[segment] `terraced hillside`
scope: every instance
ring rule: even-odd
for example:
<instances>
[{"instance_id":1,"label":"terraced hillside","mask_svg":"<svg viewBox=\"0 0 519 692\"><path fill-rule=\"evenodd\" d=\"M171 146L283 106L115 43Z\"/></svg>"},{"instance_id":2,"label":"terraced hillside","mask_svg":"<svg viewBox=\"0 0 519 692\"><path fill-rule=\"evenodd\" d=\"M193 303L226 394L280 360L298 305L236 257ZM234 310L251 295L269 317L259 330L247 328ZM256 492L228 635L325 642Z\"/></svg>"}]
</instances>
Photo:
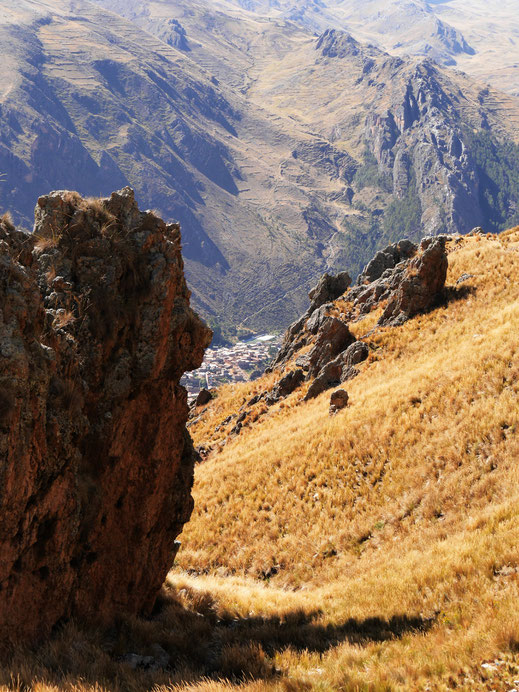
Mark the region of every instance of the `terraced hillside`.
<instances>
[{"instance_id":1,"label":"terraced hillside","mask_svg":"<svg viewBox=\"0 0 519 692\"><path fill-rule=\"evenodd\" d=\"M49 189L74 188L89 196L103 194L129 183L135 188L141 206L158 209L165 218L181 221L188 275L198 309L236 324L247 318L254 326L282 324L302 308L306 288L327 265L318 244L330 236L341 207L335 198L344 186L340 171L325 170L319 161L299 161L296 174L307 181L304 189L278 173L295 148L321 146L321 139L294 124L289 131L260 110L249 110L240 94L219 83L217 78L181 51L116 15L103 10L91 3L60 0L45 2L24 0L15 6L1 2L0 47L5 58L0 69L4 85L1 100L2 133L0 144L0 205L30 229L35 198ZM304 220L318 206L311 223ZM346 159L331 147L331 156ZM261 310L262 318L253 318Z\"/></svg>"},{"instance_id":2,"label":"terraced hillside","mask_svg":"<svg viewBox=\"0 0 519 692\"><path fill-rule=\"evenodd\" d=\"M2 76L0 158L0 207L31 229L34 198L50 189L75 188L85 195L102 195L127 184L134 188L141 206L157 209L164 218L181 221L188 277L197 309L223 330L282 328L303 311L307 291L324 271L357 273L375 250L404 235L416 239L425 233L466 232L478 224L494 232L516 223L519 205L519 101L424 58L395 57L340 30L325 30L317 37L307 25L250 3L247 8L225 1L154 0L145 4L114 0L23 0L15 4L0 0L0 49L5 57L0 70Z\"/></svg>"},{"instance_id":3,"label":"terraced hillside","mask_svg":"<svg viewBox=\"0 0 519 692\"><path fill-rule=\"evenodd\" d=\"M223 303L219 293L212 288L215 281L234 294L236 282L233 258L229 282L206 266L190 265L192 281L204 312L247 327L278 327L287 323L304 304L304 293L322 270L348 270L355 275L376 249L404 235L416 239L424 233L466 232L478 224L494 232L515 223L519 199L516 141L519 133L519 104L515 99L432 62L430 56L446 63L476 57L463 36L440 22L441 5L393 2L381 8L376 2L278 3L155 0L144 5L133 0L96 0L99 4L121 15L215 75L223 90L226 85L239 94L239 102L226 93L240 115L255 113L259 118L253 127L246 116L236 126L240 139L257 147L258 159L267 158L266 149L276 150L276 161L271 157L266 189L250 187L256 164L250 160L240 167L239 193L227 208L232 217L242 202L253 206L270 228L272 251L293 261L282 274L277 297L262 291L249 293L249 282L264 271L240 256L239 299ZM225 258L234 253L234 236L246 233L240 225L229 239L226 229L218 234L217 245ZM377 42L394 54L358 41L340 28ZM266 138L261 126L267 122L279 136ZM266 247L249 236L247 251ZM208 217L202 222L212 240L216 235ZM379 40L381 26L393 40L391 44ZM280 150L280 132L293 148ZM402 43L400 33L405 25L407 42ZM215 200L207 198L206 209L211 210ZM296 204L298 216L286 212ZM408 58L406 52L429 57ZM304 262L293 255L303 251Z\"/></svg>"}]
</instances>

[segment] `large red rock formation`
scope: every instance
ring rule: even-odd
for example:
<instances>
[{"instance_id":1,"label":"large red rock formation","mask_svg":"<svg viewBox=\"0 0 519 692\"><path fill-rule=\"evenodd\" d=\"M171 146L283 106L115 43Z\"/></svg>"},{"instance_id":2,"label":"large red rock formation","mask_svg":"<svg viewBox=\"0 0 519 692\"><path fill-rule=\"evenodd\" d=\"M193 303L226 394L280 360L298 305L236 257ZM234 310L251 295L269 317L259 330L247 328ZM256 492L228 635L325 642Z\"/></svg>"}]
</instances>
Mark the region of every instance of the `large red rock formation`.
<instances>
[{"instance_id":1,"label":"large red rock formation","mask_svg":"<svg viewBox=\"0 0 519 692\"><path fill-rule=\"evenodd\" d=\"M185 428L188 412L186 391L178 384L183 372L199 367L211 333L190 308L181 255L179 226L166 224L150 212L140 212L128 187L105 200L88 201L70 192L60 192L38 199L34 236L17 233L6 220L0 223L0 640L29 641L45 635L62 618L110 619L117 611L148 612L176 555L176 538L192 512L191 488L193 471L192 445Z\"/></svg>"}]
</instances>

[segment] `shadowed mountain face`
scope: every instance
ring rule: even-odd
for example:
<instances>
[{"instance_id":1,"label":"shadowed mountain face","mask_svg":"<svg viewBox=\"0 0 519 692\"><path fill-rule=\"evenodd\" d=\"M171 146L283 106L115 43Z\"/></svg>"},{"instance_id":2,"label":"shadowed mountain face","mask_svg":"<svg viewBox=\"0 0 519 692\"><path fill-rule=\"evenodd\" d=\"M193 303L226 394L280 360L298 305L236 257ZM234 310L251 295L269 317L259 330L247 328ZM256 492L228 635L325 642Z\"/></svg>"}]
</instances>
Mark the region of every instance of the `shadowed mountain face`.
<instances>
[{"instance_id":1,"label":"shadowed mountain face","mask_svg":"<svg viewBox=\"0 0 519 692\"><path fill-rule=\"evenodd\" d=\"M14 6L0 0L0 49L5 57L2 66L0 157L0 207L11 210L18 221L31 228L33 198L52 189L74 188L86 195L98 195L128 184L135 188L139 203L181 223L187 276L198 311L225 324L239 324L256 329L284 326L303 311L308 289L324 271L356 273L375 249L405 235L416 239L427 233L468 230L480 223L492 230L511 224L519 201L519 167L513 141L519 131L519 102L421 58L398 58L360 42L341 30L324 30L329 13L356 9L349 2L297 3L297 7L321 21L313 24L288 16L283 3L192 0L95 0L24 0ZM507 188L498 197L499 176L495 163L506 159Z\"/></svg>"},{"instance_id":2,"label":"shadowed mountain face","mask_svg":"<svg viewBox=\"0 0 519 692\"><path fill-rule=\"evenodd\" d=\"M175 55L160 43L112 15L108 18L90 3L64 2L51 4L23 2L1 22L2 54L9 56L1 69L5 88L1 105L3 120L0 166L6 177L3 204L28 225L32 225L29 198L50 188L72 188L94 196L111 187L139 181L138 190L145 204L164 208L186 224L185 252L188 256L200 258L209 265L227 262L189 210L203 201L194 171L200 171L226 193L236 194L237 189L232 174L232 156L222 140L223 133L235 131L230 121L237 116L228 102L194 66L175 60Z\"/></svg>"},{"instance_id":3,"label":"shadowed mountain face","mask_svg":"<svg viewBox=\"0 0 519 692\"><path fill-rule=\"evenodd\" d=\"M32 228L33 199L44 190L70 188L94 196L128 183L134 187L141 205L158 209L163 216L181 222L188 277L197 305L206 315L218 314L237 322L264 311L266 324L284 323L287 311L295 315L304 302L305 291L326 264L319 247L332 233L337 205L332 196L343 188L343 180L334 182L326 165L312 160L296 163L295 172L308 183L304 190L278 174L293 150L324 147L333 160L334 149L297 125L285 129L258 108L251 110L240 95L220 85L213 75L190 59L189 54L151 35L126 20L91 3L56 0L52 3L22 2L14 8L2 1L0 44L5 59L2 66L0 168L5 178L0 190L2 208L11 210L17 222ZM347 167L353 175L354 166L346 155L339 152L336 179ZM181 43L189 41L175 22L167 24ZM288 293L279 306L275 303Z\"/></svg>"}]
</instances>

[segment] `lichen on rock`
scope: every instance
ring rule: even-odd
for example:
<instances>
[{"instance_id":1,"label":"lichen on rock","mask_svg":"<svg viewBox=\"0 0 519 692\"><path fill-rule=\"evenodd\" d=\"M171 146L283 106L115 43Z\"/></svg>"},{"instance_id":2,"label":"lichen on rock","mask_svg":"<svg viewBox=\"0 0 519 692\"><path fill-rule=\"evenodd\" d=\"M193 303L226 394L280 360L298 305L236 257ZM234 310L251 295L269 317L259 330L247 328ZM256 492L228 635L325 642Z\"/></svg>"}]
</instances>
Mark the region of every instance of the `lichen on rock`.
<instances>
[{"instance_id":1,"label":"lichen on rock","mask_svg":"<svg viewBox=\"0 0 519 692\"><path fill-rule=\"evenodd\" d=\"M193 448L185 427L188 414L187 393L178 383L184 372L199 367L212 333L189 307L190 296L184 278L179 225L165 223L150 212L139 212L132 190L126 188L103 200L86 200L72 192L55 192L37 200L34 233L29 236L0 224L0 580L0 641L30 641L47 634L56 623L67 617L108 620L120 611L145 612L150 610L177 551L176 539L192 511Z\"/></svg>"}]
</instances>

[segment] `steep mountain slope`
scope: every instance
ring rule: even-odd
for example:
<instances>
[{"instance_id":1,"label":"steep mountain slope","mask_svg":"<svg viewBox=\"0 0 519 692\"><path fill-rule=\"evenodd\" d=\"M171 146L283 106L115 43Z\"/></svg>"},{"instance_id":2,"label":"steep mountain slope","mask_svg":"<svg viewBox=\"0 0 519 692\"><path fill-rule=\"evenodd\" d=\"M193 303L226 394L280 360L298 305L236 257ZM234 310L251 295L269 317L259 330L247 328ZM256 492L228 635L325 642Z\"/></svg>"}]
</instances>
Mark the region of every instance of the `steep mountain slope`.
<instances>
[{"instance_id":1,"label":"steep mountain slope","mask_svg":"<svg viewBox=\"0 0 519 692\"><path fill-rule=\"evenodd\" d=\"M518 468L519 382L517 332L519 321L519 291L513 278L519 268L519 228L500 236L454 238L448 242L449 264L445 302L427 314L410 319L402 326L374 327L384 309L383 304L349 328L369 345L370 354L356 378L342 385L350 395L350 406L333 416L329 416L330 393L304 403L307 383L277 404L247 403L257 393L270 388L287 372L275 372L256 383L223 389L190 427L197 443L214 448L197 470L195 519L184 531L180 567L209 577L187 580L191 587L212 589L226 605L234 599L251 613L274 613L283 607L319 610L316 622L330 633L348 621L359 636L336 641L322 658L297 652L296 645L274 659L288 677L337 689L485 689L483 661L515 650L519 625L515 609L508 610L518 595L516 540L519 523ZM359 623L370 617L396 617L421 617L423 631L377 645L363 641ZM230 431L234 423L222 422L247 410L241 431ZM333 304L339 313L348 301L348 293ZM250 577L268 581L268 586L253 586ZM172 580L184 585L187 579L180 573ZM499 665L490 665L488 677Z\"/></svg>"},{"instance_id":2,"label":"steep mountain slope","mask_svg":"<svg viewBox=\"0 0 519 692\"><path fill-rule=\"evenodd\" d=\"M325 31L317 40L296 27L302 22L285 22L288 3L233 3L226 0L210 6L202 0L188 4L181 0L155 0L143 7L135 1L100 0L158 35L181 25L189 56L201 64L210 65L220 79L241 89L250 110L260 108L279 118L282 127L290 129L295 122L356 159L357 175L346 180L340 198L341 212L324 250L328 266L357 272L375 248L405 235L418 239L423 233L466 232L478 224L497 231L515 222L519 197L519 153L513 143L519 134L519 102L427 60L397 59L374 47L361 44L340 30ZM300 3L296 5L336 26L348 16L367 32L367 17L375 17L390 37L395 22L409 36L422 32L422 17L434 18L433 7L420 2L404 3L398 1L383 9L374 2ZM307 186L297 173L297 162L318 160L329 155L324 147L296 149L280 170L281 174ZM310 213L312 219L323 212L317 208Z\"/></svg>"},{"instance_id":3,"label":"steep mountain slope","mask_svg":"<svg viewBox=\"0 0 519 692\"><path fill-rule=\"evenodd\" d=\"M343 226L350 258L358 246L361 261L367 261L366 246L383 240L391 242L405 236L417 239L422 233L467 232L474 226L483 225L492 230L501 230L515 220L519 192L517 172L519 149L512 144L519 131L519 102L489 88L483 89L464 75L441 68L429 60L395 58L373 47L361 44L344 32L329 30L315 42L301 46L259 74L250 90L252 97L267 105L275 112L295 119L363 162L354 179L350 206L345 205ZM494 163L486 160L483 151L488 148L486 155L496 157L503 171L511 165L509 185L503 184L499 190L508 200L494 206L487 196L496 194L492 180ZM507 142L504 148L509 154L499 154L499 140Z\"/></svg>"},{"instance_id":4,"label":"steep mountain slope","mask_svg":"<svg viewBox=\"0 0 519 692\"><path fill-rule=\"evenodd\" d=\"M429 4L421 0L393 0L382 2L378 0L300 0L296 2L285 0L263 2L251 0L226 0L228 3L259 14L291 21L317 33L322 33L325 29L333 28L351 31L356 37L378 42L382 48L401 54L428 55L445 64L455 64L455 56L462 53L472 54L473 51L464 39L463 34L438 18Z\"/></svg>"},{"instance_id":5,"label":"steep mountain slope","mask_svg":"<svg viewBox=\"0 0 519 692\"><path fill-rule=\"evenodd\" d=\"M4 52L0 168L6 178L0 185L0 204L30 227L34 197L53 188L76 188L84 194L101 194L128 183L135 188L139 202L182 224L187 275L197 309L212 320L258 329L285 326L303 310L306 292L324 270L357 273L375 249L405 234L416 239L425 232L466 231L478 224L497 231L514 222L519 200L519 159L514 142L519 131L519 102L423 59L395 58L340 31L325 31L318 39L301 24L284 19L283 14L262 14L224 0L217 2L176 0L120 1L24 0L14 6L3 0L0 24Z\"/></svg>"},{"instance_id":6,"label":"steep mountain slope","mask_svg":"<svg viewBox=\"0 0 519 692\"><path fill-rule=\"evenodd\" d=\"M378 0L336 0L331 2L334 11L348 29L358 36L371 41L375 41L388 51L400 55L406 54L427 56L446 65L455 65L460 56L474 55L474 50L466 41L462 30L457 30L439 18L429 3L421 0L393 0L382 3Z\"/></svg>"},{"instance_id":7,"label":"steep mountain slope","mask_svg":"<svg viewBox=\"0 0 519 692\"><path fill-rule=\"evenodd\" d=\"M29 226L36 194L54 188L75 188L85 194L99 194L130 182L142 205L157 208L164 217L181 221L188 277L195 294L195 303L207 314L238 322L266 308L253 327L283 323L299 312L307 286L326 265L319 247L330 236L339 207L333 196L343 188L342 171L353 168L346 155L331 153L338 166L332 171L311 160L297 163L297 175L308 181L304 189L277 173L293 149L321 144L319 139L295 126L282 128L258 109L250 110L236 93L218 85L217 80L185 54L125 20L90 3L65 0L42 2L25 0L14 7L6 1L2 3L1 36L3 92L0 168L5 178L0 189L2 207ZM321 230L315 231L305 219L317 202L321 212L314 225ZM289 292L281 313L274 303Z\"/></svg>"}]
</instances>

